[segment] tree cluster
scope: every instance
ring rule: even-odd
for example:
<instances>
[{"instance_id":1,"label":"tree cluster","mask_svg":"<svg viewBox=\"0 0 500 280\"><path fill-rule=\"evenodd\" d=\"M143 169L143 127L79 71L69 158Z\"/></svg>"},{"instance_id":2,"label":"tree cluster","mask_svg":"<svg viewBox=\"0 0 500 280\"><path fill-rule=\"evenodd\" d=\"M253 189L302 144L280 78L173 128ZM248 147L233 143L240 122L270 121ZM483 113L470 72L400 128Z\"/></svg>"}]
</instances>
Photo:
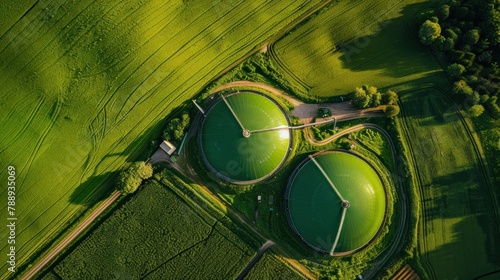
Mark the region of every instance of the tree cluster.
<instances>
[{"instance_id":1,"label":"tree cluster","mask_svg":"<svg viewBox=\"0 0 500 280\"><path fill-rule=\"evenodd\" d=\"M153 175L153 169L151 164L142 161L140 162L135 162L127 169L121 172L118 178L116 189L125 195L127 194L134 193L138 188L141 184L143 180L148 179Z\"/></svg>"},{"instance_id":2,"label":"tree cluster","mask_svg":"<svg viewBox=\"0 0 500 280\"><path fill-rule=\"evenodd\" d=\"M399 114L400 110L399 106L397 104L398 100L398 96L396 92L389 90L384 93L380 93L377 88L373 86L364 85L358 88L357 86L351 97L351 104L355 107L360 109L377 107L381 105L387 105L384 111L388 117L393 117Z\"/></svg>"},{"instance_id":3,"label":"tree cluster","mask_svg":"<svg viewBox=\"0 0 500 280\"><path fill-rule=\"evenodd\" d=\"M179 141L183 138L187 128L190 122L190 118L188 113L184 112L181 116L180 118L175 118L170 121L165 129L163 133L163 139L167 140L168 141Z\"/></svg>"},{"instance_id":4,"label":"tree cluster","mask_svg":"<svg viewBox=\"0 0 500 280\"><path fill-rule=\"evenodd\" d=\"M496 98L500 92L500 0L442 0L438 6L421 25L419 31L419 36L422 43L431 47L433 51L443 56L450 63L446 70L453 82L453 93L457 95L459 99L463 101L470 116L475 117L481 115L486 108L494 118L500 118L500 108Z\"/></svg>"}]
</instances>

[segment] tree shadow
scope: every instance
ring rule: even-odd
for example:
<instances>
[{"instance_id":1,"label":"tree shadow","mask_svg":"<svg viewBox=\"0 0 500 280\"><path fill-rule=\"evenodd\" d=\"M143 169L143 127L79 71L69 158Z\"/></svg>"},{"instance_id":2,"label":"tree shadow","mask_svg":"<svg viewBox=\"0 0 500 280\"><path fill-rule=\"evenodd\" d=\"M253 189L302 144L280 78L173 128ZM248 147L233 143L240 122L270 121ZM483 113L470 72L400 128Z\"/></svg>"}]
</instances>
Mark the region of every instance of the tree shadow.
<instances>
[{"instance_id":1,"label":"tree shadow","mask_svg":"<svg viewBox=\"0 0 500 280\"><path fill-rule=\"evenodd\" d=\"M418 39L418 27L415 22L415 16L422 11L429 7L429 3L423 2L406 5L400 12L401 16L384 20L379 20L394 12L390 6L387 10L380 11L380 15L373 15L375 21L379 21L376 31L371 34L357 37L350 41L339 45L339 48L342 53L340 59L344 68L354 71L383 70L385 74L391 77L399 78L413 74L428 72L430 63L436 65L435 61L427 47L421 45Z\"/></svg>"},{"instance_id":2,"label":"tree shadow","mask_svg":"<svg viewBox=\"0 0 500 280\"><path fill-rule=\"evenodd\" d=\"M460 121L460 118L455 106L438 91L431 88L426 90L422 90L417 93L413 92L404 94L399 98L403 104L404 112L406 117L413 118L417 121L419 126L438 126Z\"/></svg>"},{"instance_id":3,"label":"tree shadow","mask_svg":"<svg viewBox=\"0 0 500 280\"><path fill-rule=\"evenodd\" d=\"M100 167L108 169L108 166L113 165L119 158L126 157L124 162L129 162L147 160L158 147L157 146L151 147L151 141L160 139L163 130L169 120L175 115L187 109L191 101L187 100L171 111L168 115L152 124L138 137L127 146L122 152L114 153L110 153L102 157L100 161L92 168L92 175L84 182L77 187L70 196L69 203L90 206L108 197L115 189L115 180L120 170L108 171L101 174ZM118 141L116 145L120 143Z\"/></svg>"},{"instance_id":4,"label":"tree shadow","mask_svg":"<svg viewBox=\"0 0 500 280\"><path fill-rule=\"evenodd\" d=\"M433 268L434 279L472 279L485 274L499 269L498 260L500 259L499 244L499 236L490 230L491 228L483 228L483 233L485 237L484 243L473 242L481 237L475 232L470 230L470 224L474 224L476 219L481 225L481 221L486 215L473 216L469 215L452 225L451 232L454 233L450 236L446 236L444 243L429 251L422 255L428 259ZM484 254L486 254L486 262L483 261ZM439 235L439 232L434 233Z\"/></svg>"},{"instance_id":5,"label":"tree shadow","mask_svg":"<svg viewBox=\"0 0 500 280\"><path fill-rule=\"evenodd\" d=\"M474 166L449 174L433 178L432 183L424 186L425 192L432 193L432 198L423 198L423 211L428 220L447 218L452 218L461 217L465 215L480 215L487 212L487 208L485 204L485 199L480 187L478 187L480 174L475 166ZM455 207L458 205L463 205L467 207Z\"/></svg>"},{"instance_id":6,"label":"tree shadow","mask_svg":"<svg viewBox=\"0 0 500 280\"><path fill-rule=\"evenodd\" d=\"M117 172L107 172L100 175L90 177L84 182L77 187L70 196L69 201L70 203L75 204L89 206L93 205L98 202L110 196L114 190L113 183L116 179Z\"/></svg>"}]
</instances>

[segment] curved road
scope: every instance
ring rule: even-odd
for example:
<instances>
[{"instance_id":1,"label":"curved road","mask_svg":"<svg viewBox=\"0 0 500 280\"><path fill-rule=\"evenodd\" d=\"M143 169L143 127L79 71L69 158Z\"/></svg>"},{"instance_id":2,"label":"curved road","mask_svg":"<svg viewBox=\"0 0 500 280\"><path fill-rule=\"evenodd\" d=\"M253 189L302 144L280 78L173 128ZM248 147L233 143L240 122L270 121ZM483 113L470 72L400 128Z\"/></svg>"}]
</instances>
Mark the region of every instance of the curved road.
<instances>
[{"instance_id":1,"label":"curved road","mask_svg":"<svg viewBox=\"0 0 500 280\"><path fill-rule=\"evenodd\" d=\"M398 231L395 236L389 247L384 250L387 250L382 258L372 263L374 269L365 272L363 276L364 279L370 279L376 275L381 270L391 257L401 250L404 244L403 241L405 231L406 233L407 226L409 202L407 199L404 189L403 180L400 180L399 175L392 172L393 182L397 185L396 189L397 195L402 198L402 204L400 205L402 214L400 216ZM396 157L396 149L391 137L381 126L369 123L355 125L342 131L322 141L317 141L312 138L310 134L308 134L308 138L311 143L318 145L325 145L336 139L353 132L365 129L372 129L381 133L387 140L389 144L391 152L391 157L396 167L397 166Z\"/></svg>"},{"instance_id":2,"label":"curved road","mask_svg":"<svg viewBox=\"0 0 500 280\"><path fill-rule=\"evenodd\" d=\"M260 88L282 97L292 103L296 107L291 113L302 117L301 121L305 122L312 119L319 107L330 107L340 113L332 116L344 121L347 120L357 119L370 116L385 116L380 113L381 108L375 108L360 110L351 107L348 102L325 104L306 104L270 86L256 82L244 81L237 81L222 86L214 90L214 93L226 89L233 87L237 87L248 86ZM407 223L409 212L409 202L404 190L403 181L396 172L392 172L393 181L396 186L397 196L402 199L400 220L398 222L399 226L391 245L384 250L382 258L373 262L372 264L374 268L364 273L363 278L370 279L376 275L384 266L388 261L392 257L402 249L404 244L403 242L404 234L407 229ZM307 133L308 140L313 144L318 145L325 145L336 139L355 131L366 129L372 129L381 133L387 140L391 153L391 159L397 167L396 156L396 148L388 132L379 125L370 123L365 123L353 126L342 131L328 138L321 141L317 141L311 137L310 133ZM259 231L250 225L242 220L246 218L239 217L242 221L252 228L255 233ZM303 111L297 113L298 109ZM193 175L194 171L190 170Z\"/></svg>"}]
</instances>

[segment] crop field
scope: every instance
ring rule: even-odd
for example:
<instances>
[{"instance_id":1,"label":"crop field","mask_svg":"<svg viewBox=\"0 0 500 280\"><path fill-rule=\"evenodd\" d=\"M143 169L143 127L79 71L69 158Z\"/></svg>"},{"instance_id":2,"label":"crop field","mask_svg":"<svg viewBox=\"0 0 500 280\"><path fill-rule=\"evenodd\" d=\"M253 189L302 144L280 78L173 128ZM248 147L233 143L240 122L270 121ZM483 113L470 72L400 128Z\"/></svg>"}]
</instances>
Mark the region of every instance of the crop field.
<instances>
[{"instance_id":1,"label":"crop field","mask_svg":"<svg viewBox=\"0 0 500 280\"><path fill-rule=\"evenodd\" d=\"M256 252L258 245L244 240L204 209L209 206L199 205L194 209L192 202L186 201L174 192L172 182L168 188L154 179L146 184L144 189L116 211L87 238L83 241L50 272L64 279L119 279L124 278L139 279L163 279L167 276L176 278L180 277L193 279L201 277L215 279L228 279L236 277L251 259Z\"/></svg>"},{"instance_id":2,"label":"crop field","mask_svg":"<svg viewBox=\"0 0 500 280\"><path fill-rule=\"evenodd\" d=\"M254 279L306 279L299 274L298 274L293 270L286 265L281 261L271 252L266 252L262 257L254 266L249 272L245 279L249 280Z\"/></svg>"},{"instance_id":3,"label":"crop field","mask_svg":"<svg viewBox=\"0 0 500 280\"><path fill-rule=\"evenodd\" d=\"M413 154L415 172L420 183L423 210L420 228L418 249L420 260L430 277L434 279L471 279L499 269L498 261L500 253L494 244L495 232L490 199L480 170L478 157L465 127L450 103L438 90L430 88L403 94L400 98L404 111L402 125L404 129L409 147Z\"/></svg>"},{"instance_id":4,"label":"crop field","mask_svg":"<svg viewBox=\"0 0 500 280\"><path fill-rule=\"evenodd\" d=\"M0 13L0 118L2 125L0 143L1 179L6 181L7 164L15 166L17 171L16 214L18 218L16 244L18 266L23 263L81 213L111 189L115 171L135 159L151 140L159 136L164 125L162 121L174 108L191 98L215 76L256 47L318 2L313 0L283 2L271 1L125 1L3 1ZM7 242L0 244L0 252L6 252ZM6 188L2 188L0 195L6 201ZM6 204L2 203L0 211L7 214ZM7 227L0 230L1 237L7 234ZM0 268L5 272L6 263L2 260Z\"/></svg>"},{"instance_id":5,"label":"crop field","mask_svg":"<svg viewBox=\"0 0 500 280\"><path fill-rule=\"evenodd\" d=\"M281 71L298 87L310 97L320 99L349 94L358 86L365 84L373 84L380 88L401 86L410 81L418 85L434 78L432 74L440 70L439 66L428 52L418 41L414 16L430 5L422 0L405 0L369 1L355 0L357 1L340 1L327 9L276 42L270 49L271 56Z\"/></svg>"}]
</instances>

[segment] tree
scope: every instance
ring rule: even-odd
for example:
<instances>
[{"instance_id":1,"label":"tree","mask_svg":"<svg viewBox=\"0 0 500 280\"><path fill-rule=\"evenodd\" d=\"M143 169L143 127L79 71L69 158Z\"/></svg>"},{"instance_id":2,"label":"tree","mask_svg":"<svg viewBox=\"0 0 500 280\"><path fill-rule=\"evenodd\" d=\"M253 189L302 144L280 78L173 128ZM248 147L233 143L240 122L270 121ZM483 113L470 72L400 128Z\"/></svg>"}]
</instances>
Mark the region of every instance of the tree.
<instances>
[{"instance_id":1,"label":"tree","mask_svg":"<svg viewBox=\"0 0 500 280\"><path fill-rule=\"evenodd\" d=\"M437 9L437 14L439 18L439 19L443 20L447 19L450 15L450 6L448 5L443 5Z\"/></svg>"},{"instance_id":2,"label":"tree","mask_svg":"<svg viewBox=\"0 0 500 280\"><path fill-rule=\"evenodd\" d=\"M479 30L475 29L472 29L470 30L464 34L463 39L467 45L474 45L479 41L480 37Z\"/></svg>"},{"instance_id":3,"label":"tree","mask_svg":"<svg viewBox=\"0 0 500 280\"><path fill-rule=\"evenodd\" d=\"M398 115L400 111L400 107L397 105L389 105L385 108L384 112L386 113L387 117L393 117Z\"/></svg>"},{"instance_id":4,"label":"tree","mask_svg":"<svg viewBox=\"0 0 500 280\"><path fill-rule=\"evenodd\" d=\"M363 108L367 108L369 104L370 100L370 98L366 93L366 92L363 88L357 87L356 87L355 91L353 94L352 100L352 104L354 107L362 109Z\"/></svg>"},{"instance_id":5,"label":"tree","mask_svg":"<svg viewBox=\"0 0 500 280\"><path fill-rule=\"evenodd\" d=\"M389 105L393 105L397 104L398 98L398 97L397 93L391 90L388 90L384 95L383 93L382 100L382 104Z\"/></svg>"},{"instance_id":6,"label":"tree","mask_svg":"<svg viewBox=\"0 0 500 280\"><path fill-rule=\"evenodd\" d=\"M430 20L426 20L421 26L419 30L419 35L421 43L425 45L431 45L434 41L435 40L440 37L441 33L441 27L438 22L433 22Z\"/></svg>"},{"instance_id":7,"label":"tree","mask_svg":"<svg viewBox=\"0 0 500 280\"><path fill-rule=\"evenodd\" d=\"M463 74L465 70L465 67L462 65L457 63L453 63L455 64L452 64L447 67L447 71L450 76L454 78L457 78Z\"/></svg>"},{"instance_id":8,"label":"tree","mask_svg":"<svg viewBox=\"0 0 500 280\"><path fill-rule=\"evenodd\" d=\"M116 188L119 191L124 195L134 193L138 189L141 184L143 180L148 179L153 175L153 169L151 163L139 162L135 162L127 169L121 172L119 175L117 183Z\"/></svg>"},{"instance_id":9,"label":"tree","mask_svg":"<svg viewBox=\"0 0 500 280\"><path fill-rule=\"evenodd\" d=\"M370 107L376 107L380 105L381 103L382 96L380 92L375 92L374 94L370 95Z\"/></svg>"},{"instance_id":10,"label":"tree","mask_svg":"<svg viewBox=\"0 0 500 280\"><path fill-rule=\"evenodd\" d=\"M472 95L473 91L471 87L469 86L465 80L459 80L453 84L453 93L457 94L458 95L463 95L468 96Z\"/></svg>"},{"instance_id":11,"label":"tree","mask_svg":"<svg viewBox=\"0 0 500 280\"><path fill-rule=\"evenodd\" d=\"M478 104L471 106L467 111L470 117L477 117L481 115L484 111L485 110L483 106L479 104Z\"/></svg>"},{"instance_id":12,"label":"tree","mask_svg":"<svg viewBox=\"0 0 500 280\"><path fill-rule=\"evenodd\" d=\"M496 97L498 96L491 96L487 102L485 104L493 117L493 118L498 119L500 118L500 107L497 103L498 98Z\"/></svg>"},{"instance_id":13,"label":"tree","mask_svg":"<svg viewBox=\"0 0 500 280\"><path fill-rule=\"evenodd\" d=\"M480 100L479 102L480 104L484 104L484 103L488 102L488 101L490 97L488 94L484 94L480 96Z\"/></svg>"},{"instance_id":14,"label":"tree","mask_svg":"<svg viewBox=\"0 0 500 280\"><path fill-rule=\"evenodd\" d=\"M170 121L163 133L163 139L170 141L175 140L181 141L184 136L185 132L185 131L190 122L190 118L188 113L183 113L180 118L175 118Z\"/></svg>"}]
</instances>

